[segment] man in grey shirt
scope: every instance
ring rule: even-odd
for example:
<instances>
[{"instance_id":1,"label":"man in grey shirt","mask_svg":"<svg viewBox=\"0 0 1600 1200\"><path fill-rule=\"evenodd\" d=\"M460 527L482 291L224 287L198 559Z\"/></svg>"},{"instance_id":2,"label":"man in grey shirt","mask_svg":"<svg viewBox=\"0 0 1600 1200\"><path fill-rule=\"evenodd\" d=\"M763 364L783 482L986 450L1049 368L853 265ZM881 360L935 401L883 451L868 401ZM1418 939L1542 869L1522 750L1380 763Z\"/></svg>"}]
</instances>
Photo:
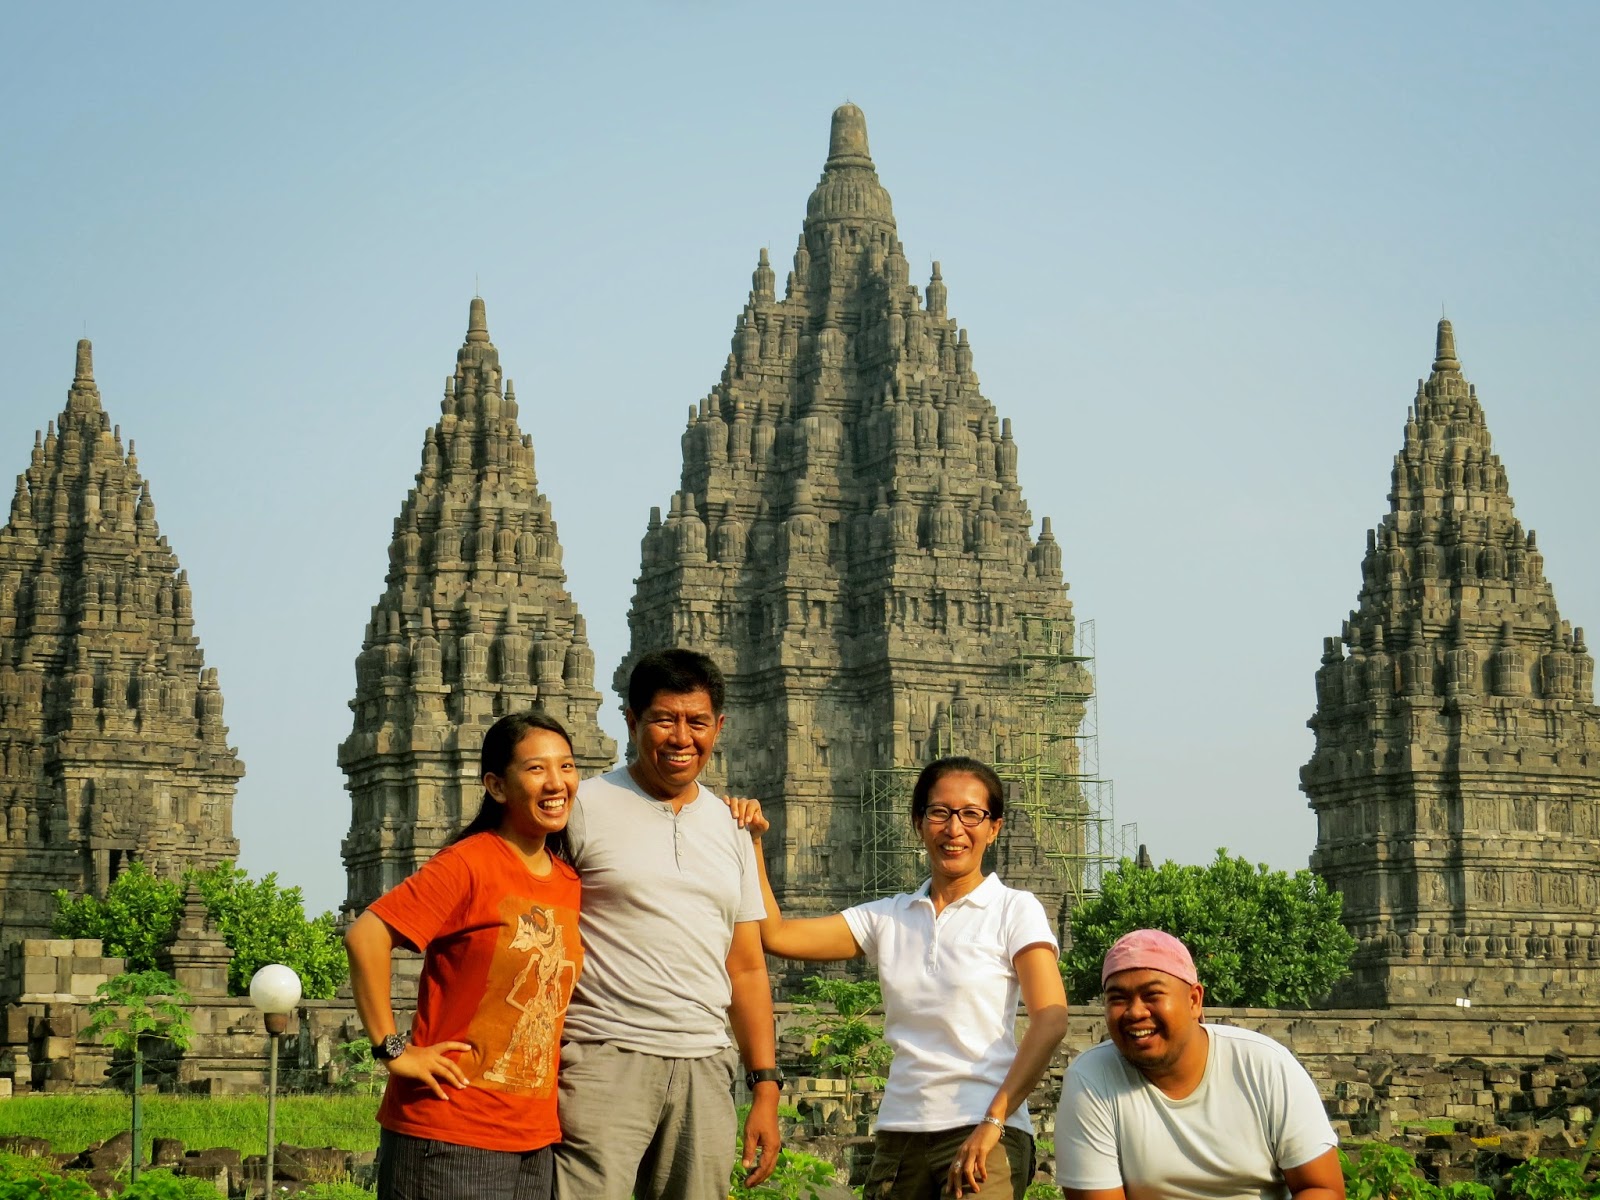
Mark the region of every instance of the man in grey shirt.
<instances>
[{"instance_id":1,"label":"man in grey shirt","mask_svg":"<svg viewBox=\"0 0 1600 1200\"><path fill-rule=\"evenodd\" d=\"M751 839L731 820L726 804L698 782L723 724L724 678L709 657L675 648L644 656L630 676L626 716L634 753L632 763L581 783L566 831L582 883L580 922L585 960L565 1018L558 1107L563 1133L556 1160L557 1194L568 1200L723 1200L733 1167L737 1126L731 1087L742 1056L752 1097L743 1161L753 1185L771 1175L779 1152L777 1072L770 986L757 923L764 914ZM739 1052L729 1046L729 1023Z\"/></svg>"}]
</instances>

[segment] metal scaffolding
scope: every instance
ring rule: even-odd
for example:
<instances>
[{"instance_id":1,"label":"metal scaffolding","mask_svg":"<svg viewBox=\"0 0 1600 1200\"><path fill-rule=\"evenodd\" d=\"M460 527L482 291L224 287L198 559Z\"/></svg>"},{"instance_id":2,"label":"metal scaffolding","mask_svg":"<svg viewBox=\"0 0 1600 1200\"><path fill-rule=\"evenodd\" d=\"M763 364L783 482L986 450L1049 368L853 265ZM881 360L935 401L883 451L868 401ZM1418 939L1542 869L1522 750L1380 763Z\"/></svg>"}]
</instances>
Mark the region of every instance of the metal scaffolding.
<instances>
[{"instance_id":1,"label":"metal scaffolding","mask_svg":"<svg viewBox=\"0 0 1600 1200\"><path fill-rule=\"evenodd\" d=\"M932 739L930 758L965 752L990 763L1007 788L1007 817L1013 832L1022 820L1054 883L1070 909L1098 890L1102 876L1138 840L1135 827L1116 825L1113 782L1099 776L1097 703L1089 668L1095 653L1095 624L1088 620L1074 630L1072 620L1019 614L1020 637L1008 691L1012 711L976 731L939 731ZM908 820L911 790L921 764L873 770L866 798L865 880L870 895L909 891L927 874L922 851Z\"/></svg>"}]
</instances>

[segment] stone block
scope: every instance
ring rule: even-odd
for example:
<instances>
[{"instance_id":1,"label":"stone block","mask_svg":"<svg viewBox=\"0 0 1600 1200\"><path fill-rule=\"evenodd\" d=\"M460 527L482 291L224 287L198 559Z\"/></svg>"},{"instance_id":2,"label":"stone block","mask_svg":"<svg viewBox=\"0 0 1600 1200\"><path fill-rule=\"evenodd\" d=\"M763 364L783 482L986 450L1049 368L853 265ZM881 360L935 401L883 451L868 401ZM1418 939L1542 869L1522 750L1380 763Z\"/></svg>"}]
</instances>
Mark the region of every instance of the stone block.
<instances>
[{"instance_id":1,"label":"stone block","mask_svg":"<svg viewBox=\"0 0 1600 1200\"><path fill-rule=\"evenodd\" d=\"M74 942L69 939L48 939L45 943L45 949L44 953L51 957L60 958L68 958L72 957Z\"/></svg>"},{"instance_id":2,"label":"stone block","mask_svg":"<svg viewBox=\"0 0 1600 1200\"><path fill-rule=\"evenodd\" d=\"M163 1137L152 1138L151 1149L151 1162L154 1167L170 1167L182 1162L185 1157L185 1148L182 1139Z\"/></svg>"},{"instance_id":3,"label":"stone block","mask_svg":"<svg viewBox=\"0 0 1600 1200\"><path fill-rule=\"evenodd\" d=\"M68 989L72 995L86 999L94 997L98 988L107 981L107 976L99 974L82 974L74 973L70 978Z\"/></svg>"},{"instance_id":4,"label":"stone block","mask_svg":"<svg viewBox=\"0 0 1600 1200\"><path fill-rule=\"evenodd\" d=\"M23 1135L10 1135L0 1138L0 1152L24 1157L37 1158L45 1156L51 1152L50 1142L46 1138Z\"/></svg>"},{"instance_id":5,"label":"stone block","mask_svg":"<svg viewBox=\"0 0 1600 1200\"><path fill-rule=\"evenodd\" d=\"M73 1055L75 1043L71 1037L52 1036L44 1039L44 1044L42 1058L52 1062L68 1059Z\"/></svg>"},{"instance_id":6,"label":"stone block","mask_svg":"<svg viewBox=\"0 0 1600 1200\"><path fill-rule=\"evenodd\" d=\"M275 1162L275 1174L288 1181L331 1182L341 1179L349 1173L348 1155L346 1151L329 1147L315 1148L295 1146L287 1143L279 1143Z\"/></svg>"},{"instance_id":7,"label":"stone block","mask_svg":"<svg viewBox=\"0 0 1600 1200\"><path fill-rule=\"evenodd\" d=\"M72 956L81 959L97 959L102 955L103 951L101 940L94 938L76 939L72 942Z\"/></svg>"},{"instance_id":8,"label":"stone block","mask_svg":"<svg viewBox=\"0 0 1600 1200\"><path fill-rule=\"evenodd\" d=\"M56 983L58 976L55 960L46 958L25 958L22 976L22 992L26 994L53 993L56 989Z\"/></svg>"},{"instance_id":9,"label":"stone block","mask_svg":"<svg viewBox=\"0 0 1600 1200\"><path fill-rule=\"evenodd\" d=\"M31 1016L26 1010L18 1006L7 1006L0 1017L0 1035L6 1044L16 1046L27 1045L31 1032Z\"/></svg>"},{"instance_id":10,"label":"stone block","mask_svg":"<svg viewBox=\"0 0 1600 1200\"><path fill-rule=\"evenodd\" d=\"M85 1149L73 1163L74 1169L119 1171L131 1158L133 1144L131 1132L123 1131L94 1146Z\"/></svg>"},{"instance_id":11,"label":"stone block","mask_svg":"<svg viewBox=\"0 0 1600 1200\"><path fill-rule=\"evenodd\" d=\"M240 1172L243 1160L242 1152L230 1147L218 1147L187 1151L186 1161L191 1163L200 1162L218 1163L236 1173Z\"/></svg>"},{"instance_id":12,"label":"stone block","mask_svg":"<svg viewBox=\"0 0 1600 1200\"><path fill-rule=\"evenodd\" d=\"M203 1180L211 1184L223 1198L231 1194L231 1184L232 1172L227 1164L210 1160L189 1158L173 1166L175 1173L187 1177Z\"/></svg>"}]
</instances>

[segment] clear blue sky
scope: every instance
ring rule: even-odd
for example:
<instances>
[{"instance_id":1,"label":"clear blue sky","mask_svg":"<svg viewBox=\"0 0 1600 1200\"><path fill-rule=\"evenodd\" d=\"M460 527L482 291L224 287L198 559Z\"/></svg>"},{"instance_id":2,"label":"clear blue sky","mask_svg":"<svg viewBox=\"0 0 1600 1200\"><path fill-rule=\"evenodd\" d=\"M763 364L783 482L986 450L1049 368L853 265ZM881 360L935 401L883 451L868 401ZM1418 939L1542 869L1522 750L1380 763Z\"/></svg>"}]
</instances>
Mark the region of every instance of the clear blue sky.
<instances>
[{"instance_id":1,"label":"clear blue sky","mask_svg":"<svg viewBox=\"0 0 1600 1200\"><path fill-rule=\"evenodd\" d=\"M336 763L364 620L382 588L387 542L479 286L563 537L570 586L590 624L603 688L626 643L625 617L646 514L674 490L685 409L716 381L760 246L788 262L837 103L858 102L917 279L938 258L988 396L1018 431L1023 489L1036 516L1053 515L1079 616L1098 623L1103 769L1155 856L1203 861L1218 844L1281 867L1304 866L1315 828L1298 787L1320 644L1355 601L1365 532L1385 510L1390 463L1444 304L1526 523L1537 530L1564 617L1600 632L1600 570L1592 486L1600 372L1600 239L1597 234L1600 8L1591 4L726 5L9 5L0 55L0 478L23 470L34 433L63 408L76 338L89 333L106 408L137 445L161 524L193 582L197 633L222 682L231 737L248 767L235 808L244 866L303 886L313 907L338 904L348 805Z\"/></svg>"}]
</instances>

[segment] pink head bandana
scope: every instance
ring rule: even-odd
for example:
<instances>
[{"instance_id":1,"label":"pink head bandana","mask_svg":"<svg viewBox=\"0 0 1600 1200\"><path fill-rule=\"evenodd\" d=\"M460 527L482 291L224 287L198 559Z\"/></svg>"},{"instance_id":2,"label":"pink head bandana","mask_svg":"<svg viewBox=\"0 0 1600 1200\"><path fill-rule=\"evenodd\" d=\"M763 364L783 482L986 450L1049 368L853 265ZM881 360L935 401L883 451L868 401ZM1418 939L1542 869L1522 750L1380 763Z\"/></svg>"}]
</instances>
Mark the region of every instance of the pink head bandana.
<instances>
[{"instance_id":1,"label":"pink head bandana","mask_svg":"<svg viewBox=\"0 0 1600 1200\"><path fill-rule=\"evenodd\" d=\"M1102 969L1102 986L1113 974L1132 969L1149 969L1167 973L1190 985L1198 984L1198 976L1190 953L1180 940L1167 933L1152 928L1131 931L1118 939L1105 956Z\"/></svg>"}]
</instances>

